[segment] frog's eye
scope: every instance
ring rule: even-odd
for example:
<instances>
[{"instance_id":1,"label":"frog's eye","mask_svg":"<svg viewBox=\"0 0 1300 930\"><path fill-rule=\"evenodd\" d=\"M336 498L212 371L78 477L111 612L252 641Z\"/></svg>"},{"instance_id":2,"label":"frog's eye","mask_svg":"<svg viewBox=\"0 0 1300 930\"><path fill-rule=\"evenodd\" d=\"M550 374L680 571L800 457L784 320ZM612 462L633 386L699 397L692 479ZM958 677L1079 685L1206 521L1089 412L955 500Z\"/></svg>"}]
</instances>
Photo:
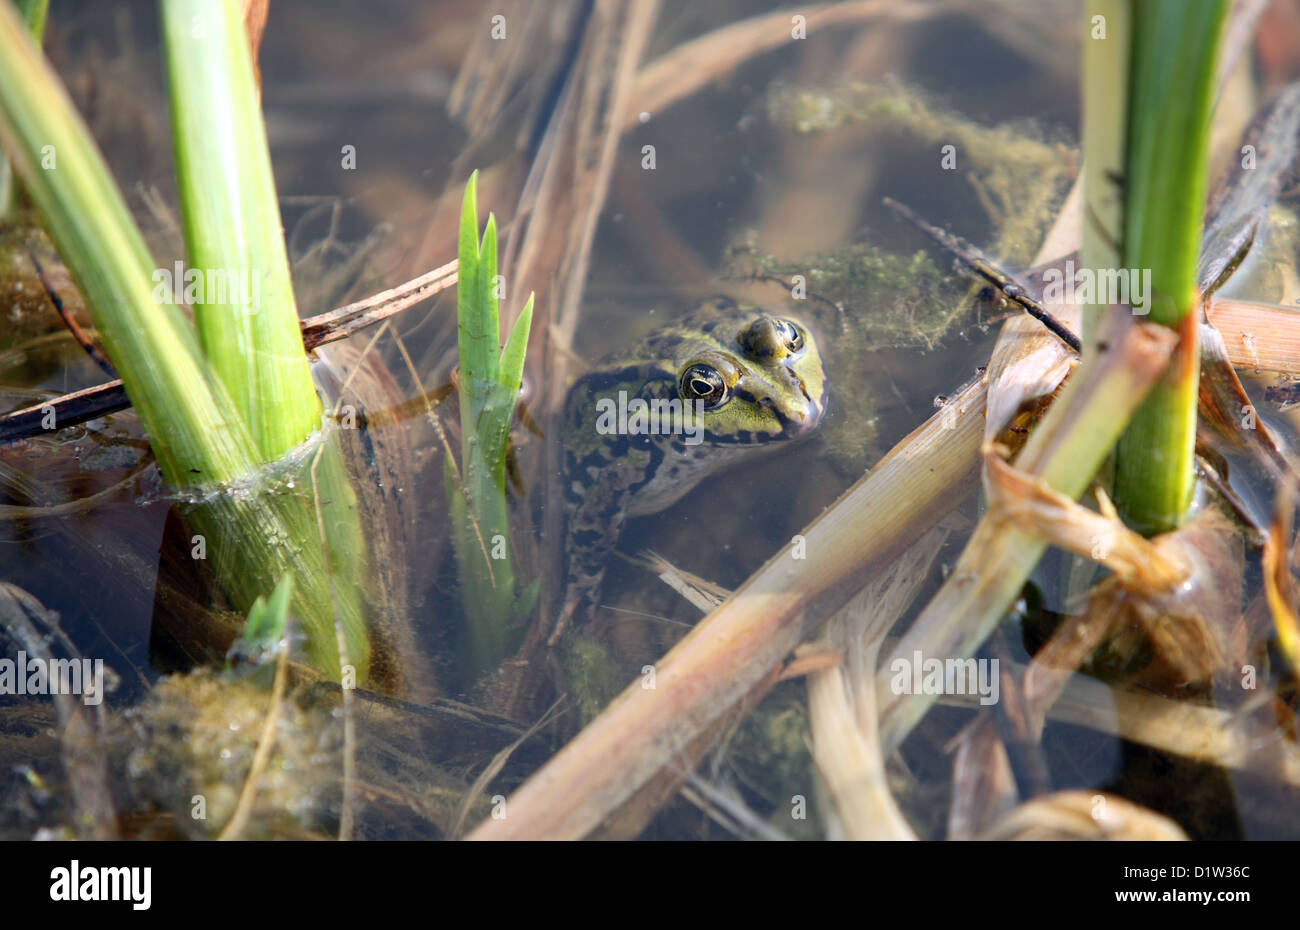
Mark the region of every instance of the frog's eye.
<instances>
[{"instance_id":1,"label":"frog's eye","mask_svg":"<svg viewBox=\"0 0 1300 930\"><path fill-rule=\"evenodd\" d=\"M784 342L789 351L796 352L802 349L804 345L804 335L797 325L786 319L775 319L775 327L778 334Z\"/></svg>"},{"instance_id":2,"label":"frog's eye","mask_svg":"<svg viewBox=\"0 0 1300 930\"><path fill-rule=\"evenodd\" d=\"M728 401L729 393L726 383L718 370L708 364L698 363L689 366L682 372L679 383L682 397L687 400L700 400L704 402L706 411L716 409Z\"/></svg>"}]
</instances>

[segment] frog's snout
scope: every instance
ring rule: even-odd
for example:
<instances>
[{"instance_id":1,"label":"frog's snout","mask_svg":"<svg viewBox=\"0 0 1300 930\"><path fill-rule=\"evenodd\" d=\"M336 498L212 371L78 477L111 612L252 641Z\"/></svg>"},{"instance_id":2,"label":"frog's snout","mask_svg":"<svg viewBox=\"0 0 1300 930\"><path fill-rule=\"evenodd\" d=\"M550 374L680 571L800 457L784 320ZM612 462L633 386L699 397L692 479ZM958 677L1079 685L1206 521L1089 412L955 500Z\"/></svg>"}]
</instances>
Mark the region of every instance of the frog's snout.
<instances>
[{"instance_id":1,"label":"frog's snout","mask_svg":"<svg viewBox=\"0 0 1300 930\"><path fill-rule=\"evenodd\" d=\"M820 423L825 411L824 399L815 400L805 394L805 403L798 409L792 412L790 418L795 436L803 436L815 429Z\"/></svg>"},{"instance_id":2,"label":"frog's snout","mask_svg":"<svg viewBox=\"0 0 1300 930\"><path fill-rule=\"evenodd\" d=\"M809 433L818 426L824 413L824 404L810 396L804 385L799 385L800 403L780 405L771 397L764 397L759 402L760 406L772 412L782 422L784 434L792 438L799 438Z\"/></svg>"}]
</instances>

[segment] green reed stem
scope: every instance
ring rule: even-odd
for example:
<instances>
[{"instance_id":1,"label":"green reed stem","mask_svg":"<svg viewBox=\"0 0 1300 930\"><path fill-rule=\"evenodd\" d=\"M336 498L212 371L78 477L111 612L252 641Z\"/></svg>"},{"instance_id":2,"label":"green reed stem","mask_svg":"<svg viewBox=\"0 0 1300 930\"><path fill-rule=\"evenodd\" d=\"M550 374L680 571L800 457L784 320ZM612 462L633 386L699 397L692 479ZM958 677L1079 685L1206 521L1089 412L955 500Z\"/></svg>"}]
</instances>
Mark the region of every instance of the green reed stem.
<instances>
[{"instance_id":1,"label":"green reed stem","mask_svg":"<svg viewBox=\"0 0 1300 930\"><path fill-rule=\"evenodd\" d=\"M178 188L189 264L196 288L185 282L203 351L223 380L266 459L281 456L318 427L322 410L313 386L303 346L269 154L248 42L236 4L218 0L165 0L161 5ZM172 281L179 294L183 282Z\"/></svg>"},{"instance_id":2,"label":"green reed stem","mask_svg":"<svg viewBox=\"0 0 1300 930\"><path fill-rule=\"evenodd\" d=\"M1188 3L1177 0L1134 0L1131 10L1134 30L1131 57L1123 255L1126 267L1151 272L1150 319L1181 330L1188 341L1197 340L1197 326L1181 326L1195 303L1196 268L1206 194L1209 129L1217 49L1227 4L1222 0ZM1198 373L1196 345L1187 345L1175 356L1180 359L1137 412L1116 448L1115 501L1127 523L1149 536L1178 526L1192 495Z\"/></svg>"}]
</instances>

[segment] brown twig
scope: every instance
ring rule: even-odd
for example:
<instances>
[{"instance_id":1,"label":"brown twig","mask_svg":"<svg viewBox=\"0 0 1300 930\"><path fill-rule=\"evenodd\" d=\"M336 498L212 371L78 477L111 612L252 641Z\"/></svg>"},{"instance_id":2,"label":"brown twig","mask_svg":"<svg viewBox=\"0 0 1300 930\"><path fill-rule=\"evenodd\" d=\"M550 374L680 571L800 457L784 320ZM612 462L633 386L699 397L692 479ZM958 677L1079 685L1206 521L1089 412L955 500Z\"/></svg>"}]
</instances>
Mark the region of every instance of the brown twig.
<instances>
[{"instance_id":1,"label":"brown twig","mask_svg":"<svg viewBox=\"0 0 1300 930\"><path fill-rule=\"evenodd\" d=\"M312 350L322 345L344 339L360 330L380 322L454 285L457 279L456 262L452 261L419 277L365 299L301 321L305 349ZM0 444L28 438L46 432L86 422L130 407L131 403L120 379L104 384L63 395L0 417ZM45 426L51 415L53 426ZM83 334L77 340L86 345ZM56 308L62 310L60 303L56 301ZM74 338L79 330L73 329Z\"/></svg>"},{"instance_id":2,"label":"brown twig","mask_svg":"<svg viewBox=\"0 0 1300 930\"><path fill-rule=\"evenodd\" d=\"M116 379L116 372L107 358L79 325L74 315L67 311L62 301L49 281L42 266L33 253L29 252L28 257L44 290L75 340L107 375Z\"/></svg>"},{"instance_id":3,"label":"brown twig","mask_svg":"<svg viewBox=\"0 0 1300 930\"><path fill-rule=\"evenodd\" d=\"M923 232L940 246L954 255L975 274L997 289L1006 300L1020 307L1037 320L1075 352L1082 351L1079 337L1047 311L1040 302L1029 295L1027 288L1012 275L999 267L979 250L964 240L923 220L909 208L887 196L883 202L890 209Z\"/></svg>"},{"instance_id":4,"label":"brown twig","mask_svg":"<svg viewBox=\"0 0 1300 930\"><path fill-rule=\"evenodd\" d=\"M457 261L453 261L395 287L361 300L310 318L302 323L302 331L305 348L310 351L322 345L343 339L360 330L382 321L454 285L457 281Z\"/></svg>"}]
</instances>

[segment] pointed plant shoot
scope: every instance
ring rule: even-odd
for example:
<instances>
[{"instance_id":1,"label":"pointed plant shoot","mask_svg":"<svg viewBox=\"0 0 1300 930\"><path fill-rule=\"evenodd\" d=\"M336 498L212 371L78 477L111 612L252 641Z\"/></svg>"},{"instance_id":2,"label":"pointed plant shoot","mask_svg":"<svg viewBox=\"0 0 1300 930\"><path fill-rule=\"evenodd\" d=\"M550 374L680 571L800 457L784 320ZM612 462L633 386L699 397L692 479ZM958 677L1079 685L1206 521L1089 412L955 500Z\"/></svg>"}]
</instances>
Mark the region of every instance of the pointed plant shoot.
<instances>
[{"instance_id":1,"label":"pointed plant shoot","mask_svg":"<svg viewBox=\"0 0 1300 930\"><path fill-rule=\"evenodd\" d=\"M258 596L249 610L244 631L234 650L238 654L259 662L273 654L285 634L291 598L293 593L293 575L291 571L283 576L268 600L265 596Z\"/></svg>"},{"instance_id":2,"label":"pointed plant shoot","mask_svg":"<svg viewBox=\"0 0 1300 930\"><path fill-rule=\"evenodd\" d=\"M487 670L504 658L511 646L513 630L535 601L537 586L534 582L519 596L510 552L505 480L510 428L521 384L534 303L531 294L513 326L503 349L500 344L499 299L504 287L497 273L497 242L495 218L489 215L481 240L478 233L475 172L467 183L459 234L457 295L459 366L457 377L462 431L460 475L448 459L445 472L463 604L468 630L468 661L473 674Z\"/></svg>"}]
</instances>

